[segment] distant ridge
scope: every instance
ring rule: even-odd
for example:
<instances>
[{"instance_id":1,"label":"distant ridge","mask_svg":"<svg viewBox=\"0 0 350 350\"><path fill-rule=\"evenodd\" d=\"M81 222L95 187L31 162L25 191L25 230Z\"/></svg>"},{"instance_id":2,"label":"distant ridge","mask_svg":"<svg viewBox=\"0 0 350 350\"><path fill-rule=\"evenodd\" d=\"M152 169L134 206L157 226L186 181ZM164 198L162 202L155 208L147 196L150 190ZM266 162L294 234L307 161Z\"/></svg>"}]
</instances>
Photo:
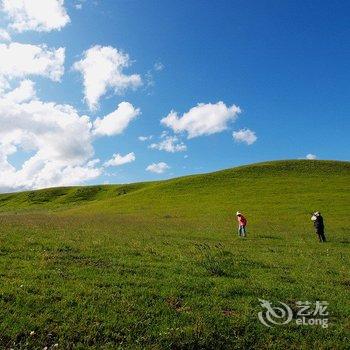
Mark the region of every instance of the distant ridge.
<instances>
[{"instance_id":1,"label":"distant ridge","mask_svg":"<svg viewBox=\"0 0 350 350\"><path fill-rule=\"evenodd\" d=\"M180 191L186 189L187 194L192 193L195 201L196 195L200 195L206 188L206 195L212 193L215 198L219 194L215 192L220 189L222 196L234 195L236 190L241 191L247 187L262 188L253 182L258 179L267 181L265 191L269 192L270 186L276 186L276 178L280 182L293 181L309 188L299 189L302 193L308 192L312 187L327 186L332 182L335 187L341 180L350 181L350 162L342 161L314 160L283 160L257 163L217 171L210 173L186 176L167 180L119 185L105 185L62 187L4 194L0 194L0 211L43 208L59 210L85 205L89 203L101 204L106 201L125 202L127 197L136 201L145 196L149 198L157 197L159 192L166 193L171 197L179 195ZM281 195L286 190L281 189ZM313 191L320 191L316 187Z\"/></svg>"}]
</instances>

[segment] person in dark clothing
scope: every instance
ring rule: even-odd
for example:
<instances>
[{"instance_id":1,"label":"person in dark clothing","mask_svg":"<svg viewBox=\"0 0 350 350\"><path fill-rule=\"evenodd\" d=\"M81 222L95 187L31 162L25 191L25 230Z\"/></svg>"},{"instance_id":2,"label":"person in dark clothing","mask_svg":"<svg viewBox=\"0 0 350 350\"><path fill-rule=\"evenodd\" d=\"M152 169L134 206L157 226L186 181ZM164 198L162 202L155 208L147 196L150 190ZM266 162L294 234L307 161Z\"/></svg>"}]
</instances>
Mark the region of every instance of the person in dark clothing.
<instances>
[{"instance_id":1,"label":"person in dark clothing","mask_svg":"<svg viewBox=\"0 0 350 350\"><path fill-rule=\"evenodd\" d=\"M313 221L316 232L316 233L318 236L320 242L326 242L326 239L324 231L324 226L323 217L322 217L320 212L315 212L311 218L312 222Z\"/></svg>"}]
</instances>

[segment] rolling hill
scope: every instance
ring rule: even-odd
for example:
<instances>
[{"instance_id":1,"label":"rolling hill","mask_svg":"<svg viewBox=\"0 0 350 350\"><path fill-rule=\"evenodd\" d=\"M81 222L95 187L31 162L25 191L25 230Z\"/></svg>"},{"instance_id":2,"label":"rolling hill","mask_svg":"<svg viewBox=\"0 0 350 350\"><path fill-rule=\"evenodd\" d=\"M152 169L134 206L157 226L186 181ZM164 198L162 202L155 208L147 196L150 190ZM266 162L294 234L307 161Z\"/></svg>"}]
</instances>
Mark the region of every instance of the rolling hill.
<instances>
[{"instance_id":1,"label":"rolling hill","mask_svg":"<svg viewBox=\"0 0 350 350\"><path fill-rule=\"evenodd\" d=\"M57 347L62 348L82 348L222 349L309 348L330 349L345 348L348 340L350 304L348 298L350 282L349 269L349 244L350 162L297 160L260 163L206 174L188 176L164 181L134 184L55 188L0 195L0 271L1 275L0 298L0 347L27 348ZM329 301L330 327L286 325L267 328L256 317L261 308L258 298L293 305L298 301ZM317 242L309 214L317 209L324 215L328 241L325 245ZM241 210L248 219L248 238L243 240L236 236L235 210Z\"/></svg>"}]
</instances>

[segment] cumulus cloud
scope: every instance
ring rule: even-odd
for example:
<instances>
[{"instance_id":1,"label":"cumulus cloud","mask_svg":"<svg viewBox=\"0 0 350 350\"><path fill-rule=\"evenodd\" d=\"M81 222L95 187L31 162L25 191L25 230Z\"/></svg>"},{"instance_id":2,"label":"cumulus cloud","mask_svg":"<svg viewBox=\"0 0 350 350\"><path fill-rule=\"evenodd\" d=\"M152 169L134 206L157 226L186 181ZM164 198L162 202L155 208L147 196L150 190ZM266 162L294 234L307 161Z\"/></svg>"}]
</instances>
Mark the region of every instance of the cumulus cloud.
<instances>
[{"instance_id":1,"label":"cumulus cloud","mask_svg":"<svg viewBox=\"0 0 350 350\"><path fill-rule=\"evenodd\" d=\"M93 153L93 149L91 145L91 124L88 116L79 116L77 112L72 106L66 105L61 105L50 102L43 102L39 100L30 100L29 102L13 99L13 95L10 93L0 99L0 123L2 127L0 130L0 139L3 144L9 144L22 147L27 150L36 150L40 151L40 155L49 159L65 162L75 161L82 162L88 159Z\"/></svg>"},{"instance_id":2,"label":"cumulus cloud","mask_svg":"<svg viewBox=\"0 0 350 350\"><path fill-rule=\"evenodd\" d=\"M120 134L126 129L130 122L134 119L141 113L140 109L136 108L128 102L121 102L118 107L115 111L102 118L97 118L93 125L94 129L93 131L95 135L102 136L110 136Z\"/></svg>"},{"instance_id":3,"label":"cumulus cloud","mask_svg":"<svg viewBox=\"0 0 350 350\"><path fill-rule=\"evenodd\" d=\"M99 160L93 158L94 154L93 142L97 137L119 133L125 130L130 120L140 112L124 101L118 108L119 112L93 122L85 115L79 115L75 108L69 105L63 105L52 102L43 102L37 98L34 81L24 80L14 89L0 93L0 188L0 192L79 184L95 178L102 174L104 167L99 165ZM131 161L135 156L132 152L124 156L116 155L108 162L107 166L114 166ZM20 166L16 168L12 165L9 157L17 153L28 154L28 159Z\"/></svg>"},{"instance_id":4,"label":"cumulus cloud","mask_svg":"<svg viewBox=\"0 0 350 350\"><path fill-rule=\"evenodd\" d=\"M36 95L35 86L34 82L30 80L24 80L22 81L21 81L19 86L13 90L5 94L4 93L4 98L12 102L17 103L26 102L24 101L32 100L36 99Z\"/></svg>"},{"instance_id":5,"label":"cumulus cloud","mask_svg":"<svg viewBox=\"0 0 350 350\"><path fill-rule=\"evenodd\" d=\"M92 123L89 117L80 115L71 105L62 105L51 102L44 102L37 99L34 84L31 80L24 80L13 90L0 95L0 170L1 174L0 183L0 191L7 191L78 184L97 177L102 173L102 168L98 167L99 159L92 159L94 152L92 141L98 136L108 135L122 132L133 117L139 113L129 104L125 103L119 106L117 115L113 114L113 118L107 116L100 122L96 124ZM18 170L9 162L9 156L18 152L26 152L31 155ZM132 152L124 156L116 155L105 165L110 166L120 165L134 160L135 156Z\"/></svg>"},{"instance_id":6,"label":"cumulus cloud","mask_svg":"<svg viewBox=\"0 0 350 350\"><path fill-rule=\"evenodd\" d=\"M317 159L317 156L313 154L310 153L306 155L305 158L309 160L313 160Z\"/></svg>"},{"instance_id":7,"label":"cumulus cloud","mask_svg":"<svg viewBox=\"0 0 350 350\"><path fill-rule=\"evenodd\" d=\"M179 152L183 152L187 150L187 147L183 142L179 141L178 137L174 136L164 136L162 140L158 143L153 143L148 147L150 148L168 152L172 153Z\"/></svg>"},{"instance_id":8,"label":"cumulus cloud","mask_svg":"<svg viewBox=\"0 0 350 350\"><path fill-rule=\"evenodd\" d=\"M129 153L124 156L123 156L119 154L114 154L112 158L105 163L106 168L107 167L124 165L125 164L135 161L136 159L134 152L130 152L132 153Z\"/></svg>"},{"instance_id":9,"label":"cumulus cloud","mask_svg":"<svg viewBox=\"0 0 350 350\"><path fill-rule=\"evenodd\" d=\"M60 80L64 72L65 48L51 49L44 45L36 45L16 43L11 43L9 44L0 44L0 90L2 90L6 87L8 87L8 81L15 78L23 78L23 77L36 75L46 77L54 81L60 81Z\"/></svg>"},{"instance_id":10,"label":"cumulus cloud","mask_svg":"<svg viewBox=\"0 0 350 350\"><path fill-rule=\"evenodd\" d=\"M147 171L160 174L163 173L170 168L165 162L161 162L157 163L153 163L148 166L147 165L146 171Z\"/></svg>"},{"instance_id":11,"label":"cumulus cloud","mask_svg":"<svg viewBox=\"0 0 350 350\"><path fill-rule=\"evenodd\" d=\"M59 30L69 23L70 19L65 9L63 0L1 0L1 9L8 17L10 21L10 28L19 32L29 31L30 30L42 32L48 32L54 30Z\"/></svg>"},{"instance_id":12,"label":"cumulus cloud","mask_svg":"<svg viewBox=\"0 0 350 350\"><path fill-rule=\"evenodd\" d=\"M74 63L73 68L81 73L83 77L84 91L85 99L90 109L96 109L98 106L100 98L106 93L108 89L113 89L115 93L119 94L130 88L134 89L141 85L142 81L140 75L136 74L128 75L124 73L124 69L130 66L131 62L128 55L110 46L97 46L92 47L83 53L83 58L79 61Z\"/></svg>"},{"instance_id":13,"label":"cumulus cloud","mask_svg":"<svg viewBox=\"0 0 350 350\"><path fill-rule=\"evenodd\" d=\"M35 98L34 84L29 81L22 81L18 88L4 94L0 98L0 170L1 174L0 181L0 190L5 191L77 184L83 181L97 177L101 174L101 170L95 167L96 163L90 161L94 153L92 143L93 138L91 131L92 126L90 120L87 116L80 116L72 106L56 104L51 102L43 102ZM17 152L26 152L31 155L23 164L18 170L10 164L8 157Z\"/></svg>"},{"instance_id":14,"label":"cumulus cloud","mask_svg":"<svg viewBox=\"0 0 350 350\"><path fill-rule=\"evenodd\" d=\"M5 30L1 28L0 29L0 40L3 41L11 41L11 37L9 33Z\"/></svg>"},{"instance_id":15,"label":"cumulus cloud","mask_svg":"<svg viewBox=\"0 0 350 350\"><path fill-rule=\"evenodd\" d=\"M234 140L237 142L242 143L246 143L247 145L251 145L256 142L257 138L256 133L253 131L249 129L242 129L238 131L234 131L232 135Z\"/></svg>"},{"instance_id":16,"label":"cumulus cloud","mask_svg":"<svg viewBox=\"0 0 350 350\"><path fill-rule=\"evenodd\" d=\"M189 139L204 135L208 135L221 132L227 128L229 123L235 120L241 111L239 107L235 105L228 107L221 101L215 104L208 103L208 104L201 103L192 108L181 116L178 116L177 112L171 111L169 115L161 120L162 124L172 129L176 133L187 132Z\"/></svg>"}]
</instances>

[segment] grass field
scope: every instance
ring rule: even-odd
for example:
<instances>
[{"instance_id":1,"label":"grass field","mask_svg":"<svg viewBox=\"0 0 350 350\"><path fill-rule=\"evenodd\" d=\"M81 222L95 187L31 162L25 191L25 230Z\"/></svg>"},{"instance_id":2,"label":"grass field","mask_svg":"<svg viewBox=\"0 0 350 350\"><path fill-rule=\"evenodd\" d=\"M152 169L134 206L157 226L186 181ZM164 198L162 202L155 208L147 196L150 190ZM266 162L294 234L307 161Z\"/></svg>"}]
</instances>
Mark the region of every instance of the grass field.
<instances>
[{"instance_id":1,"label":"grass field","mask_svg":"<svg viewBox=\"0 0 350 350\"><path fill-rule=\"evenodd\" d=\"M59 348L64 349L342 349L349 349L350 313L349 238L350 162L298 160L263 163L201 175L185 177L166 181L125 185L63 188L0 195L0 348L27 349ZM296 301L328 301L329 327L298 325L294 322L269 328L260 323L257 315L261 308L259 298L276 303L280 301L293 307ZM315 235L309 213L319 209L324 215L328 242L320 245ZM236 235L235 210L241 210L248 219L248 236L245 240Z\"/></svg>"}]
</instances>

